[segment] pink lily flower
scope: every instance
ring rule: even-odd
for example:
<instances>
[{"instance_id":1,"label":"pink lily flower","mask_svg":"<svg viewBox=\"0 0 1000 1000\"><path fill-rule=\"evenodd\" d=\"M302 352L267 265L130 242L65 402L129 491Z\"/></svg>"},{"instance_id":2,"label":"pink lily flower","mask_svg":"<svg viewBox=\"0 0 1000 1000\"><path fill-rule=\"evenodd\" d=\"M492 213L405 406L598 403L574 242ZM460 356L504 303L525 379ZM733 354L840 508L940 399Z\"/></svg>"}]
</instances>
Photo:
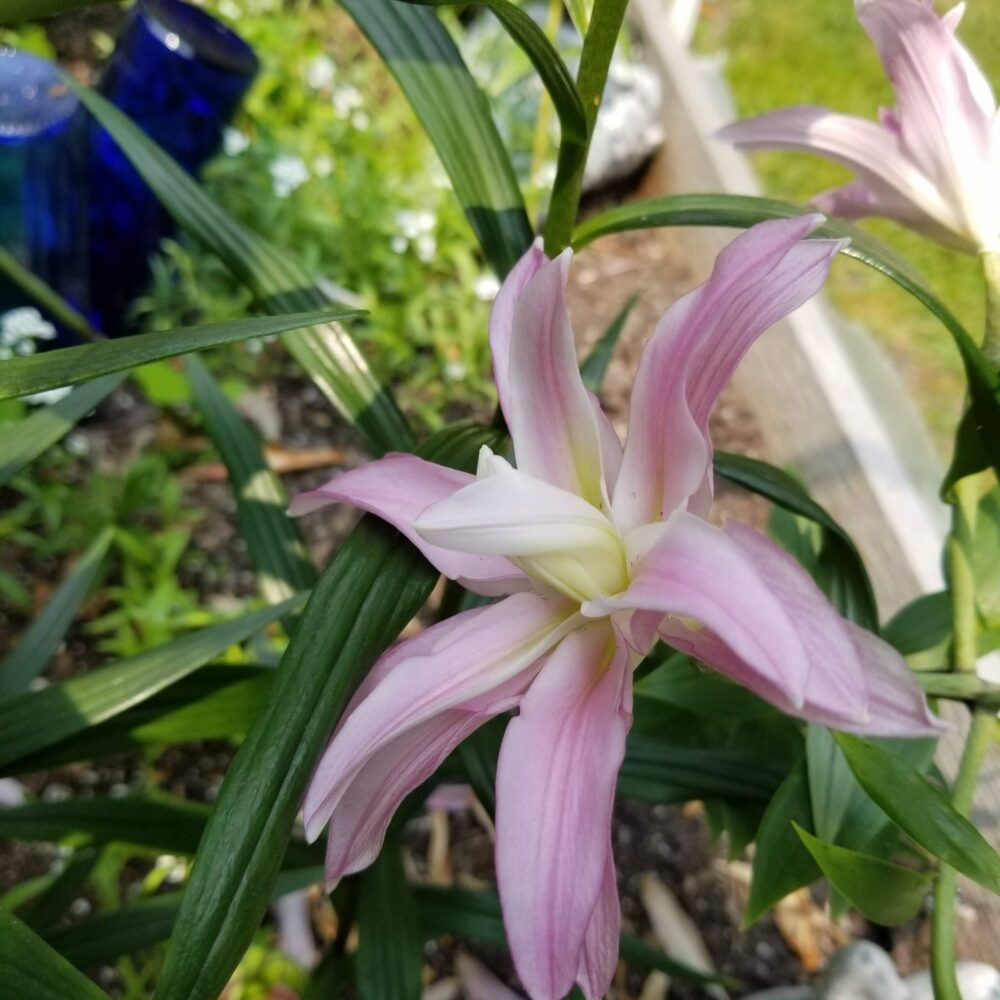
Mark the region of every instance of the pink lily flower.
<instances>
[{"instance_id":1,"label":"pink lily flower","mask_svg":"<svg viewBox=\"0 0 1000 1000\"><path fill-rule=\"evenodd\" d=\"M876 47L895 92L896 109L880 111L880 123L811 106L789 107L733 124L719 131L716 136L745 149L791 149L817 153L855 170L857 180L815 197L812 202L822 211L852 219L876 214L892 218L941 242L976 253L1000 249L1000 119L991 86L955 33L965 8L961 3L939 19L929 0L856 0L857 15Z\"/></svg>"},{"instance_id":2,"label":"pink lily flower","mask_svg":"<svg viewBox=\"0 0 1000 1000\"><path fill-rule=\"evenodd\" d=\"M326 868L331 881L372 863L399 800L429 776L458 743L492 715L518 708L505 734L497 772L497 877L510 948L523 985L534 1000L561 999L577 982L588 999L604 996L616 966L620 917L610 832L615 786L631 718L631 672L659 636L796 715L855 732L911 736L937 733L938 725L905 663L886 643L842 620L805 571L784 551L750 528L731 522L723 530L704 520L712 498L712 451L707 428L710 410L743 354L762 331L818 291L840 242L803 239L824 217L812 216L762 223L736 239L720 256L710 280L668 309L645 348L633 392L630 431L624 448L599 404L581 383L564 295L571 253L550 261L537 246L528 251L500 288L489 325L498 395L511 433L517 467L484 447L475 477L398 453L341 475L294 500L295 514L343 500L378 515L399 528L443 574L482 594L508 594L502 601L457 615L396 646L380 659L358 691L315 772L304 806L307 837L314 839L330 823Z\"/></svg>"}]
</instances>

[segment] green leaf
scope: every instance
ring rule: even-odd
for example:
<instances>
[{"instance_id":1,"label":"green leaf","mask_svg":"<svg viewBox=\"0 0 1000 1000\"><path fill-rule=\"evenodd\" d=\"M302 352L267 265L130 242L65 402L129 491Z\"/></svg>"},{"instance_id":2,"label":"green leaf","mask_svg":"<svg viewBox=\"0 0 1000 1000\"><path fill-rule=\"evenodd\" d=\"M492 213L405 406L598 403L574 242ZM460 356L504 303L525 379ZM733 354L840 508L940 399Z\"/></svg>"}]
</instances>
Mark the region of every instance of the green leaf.
<instances>
[{"instance_id":1,"label":"green leaf","mask_svg":"<svg viewBox=\"0 0 1000 1000\"><path fill-rule=\"evenodd\" d=\"M618 777L618 794L627 798L635 798L655 803L662 803L721 797L742 800L768 801L781 783L785 773L779 766L767 761L755 759L742 751L719 748L705 748L674 744L659 738L633 732L628 737L626 755Z\"/></svg>"},{"instance_id":2,"label":"green leaf","mask_svg":"<svg viewBox=\"0 0 1000 1000\"><path fill-rule=\"evenodd\" d=\"M491 817L495 814L495 789L497 764L501 744L508 720L503 714L491 720L476 730L459 745L456 752L468 781L482 805Z\"/></svg>"},{"instance_id":3,"label":"green leaf","mask_svg":"<svg viewBox=\"0 0 1000 1000\"><path fill-rule=\"evenodd\" d=\"M0 967L3 971L3 986L5 994L19 1000L66 1000L71 997L75 1000L107 1000L106 994L67 961L15 916L7 911L0 911Z\"/></svg>"},{"instance_id":4,"label":"green leaf","mask_svg":"<svg viewBox=\"0 0 1000 1000\"><path fill-rule=\"evenodd\" d=\"M384 60L410 102L436 150L486 258L497 275L503 278L532 243L533 235L510 160L492 118L486 98L469 73L450 35L431 11L390 0L343 0L342 4Z\"/></svg>"},{"instance_id":5,"label":"green leaf","mask_svg":"<svg viewBox=\"0 0 1000 1000\"><path fill-rule=\"evenodd\" d=\"M811 883L820 877L821 871L796 834L794 827L811 830L813 822L806 766L804 760L789 774L774 796L764 815L757 836L749 897L743 921L744 929L753 924L776 903L793 891Z\"/></svg>"},{"instance_id":6,"label":"green leaf","mask_svg":"<svg viewBox=\"0 0 1000 1000\"><path fill-rule=\"evenodd\" d=\"M83 760L93 760L146 746L214 739L236 740L247 732L268 700L274 676L274 669L227 665L202 668L134 707L36 753L18 759L10 769L16 773L29 773Z\"/></svg>"},{"instance_id":7,"label":"green leaf","mask_svg":"<svg viewBox=\"0 0 1000 1000\"><path fill-rule=\"evenodd\" d=\"M316 575L296 526L286 513L288 499L281 481L269 468L253 432L226 397L207 369L195 355L187 359L186 365L196 404L202 415L206 429L225 464L236 500L241 533L256 568L262 595L272 604L285 599L298 591L310 589L315 581Z\"/></svg>"},{"instance_id":8,"label":"green leaf","mask_svg":"<svg viewBox=\"0 0 1000 1000\"><path fill-rule=\"evenodd\" d=\"M0 367L0 399L22 396L78 383L131 368L152 361L248 339L271 335L308 326L326 319L351 317L361 315L358 310L328 308L321 311L269 317L251 317L194 327L107 340L6 360Z\"/></svg>"},{"instance_id":9,"label":"green leaf","mask_svg":"<svg viewBox=\"0 0 1000 1000\"><path fill-rule=\"evenodd\" d=\"M1000 560L996 557L1000 549L1000 486L995 485L981 497L976 509L973 530L967 554L975 582L975 599L977 610L986 628L1000 627Z\"/></svg>"},{"instance_id":10,"label":"green leaf","mask_svg":"<svg viewBox=\"0 0 1000 1000\"><path fill-rule=\"evenodd\" d=\"M65 928L49 932L45 938L61 954L81 968L91 968L113 962L119 957L148 949L167 939L176 921L183 894L182 890L142 900L111 911L105 911ZM281 873L274 887L273 899L314 884L322 879L322 866L303 868L291 868Z\"/></svg>"},{"instance_id":11,"label":"green leaf","mask_svg":"<svg viewBox=\"0 0 1000 1000\"><path fill-rule=\"evenodd\" d=\"M438 576L397 532L369 515L360 522L321 575L281 663L269 701L230 766L199 851L157 989L158 1000L215 1000L245 951L265 911L281 854L290 834L309 777L330 733L356 688L379 655L426 600ZM448 461L465 468L473 466L481 444L496 442L496 433L468 425L446 428L420 448L418 454L431 461Z\"/></svg>"},{"instance_id":12,"label":"green leaf","mask_svg":"<svg viewBox=\"0 0 1000 1000\"><path fill-rule=\"evenodd\" d=\"M61 918L72 904L80 895L98 859L98 851L89 848L74 852L63 869L47 888L18 909L17 916L34 929L43 931Z\"/></svg>"},{"instance_id":13,"label":"green leaf","mask_svg":"<svg viewBox=\"0 0 1000 1000\"><path fill-rule=\"evenodd\" d=\"M882 631L882 637L907 658L915 654L929 652L929 666L939 666L945 662L945 656L952 632L952 612L950 596L947 590L921 596L900 610L889 622Z\"/></svg>"},{"instance_id":14,"label":"green leaf","mask_svg":"<svg viewBox=\"0 0 1000 1000\"><path fill-rule=\"evenodd\" d=\"M525 53L533 65L550 97L560 122L562 141L585 142L588 132L588 125L585 111L572 76L559 54L537 22L526 12L507 0L479 0L481 5L491 10L514 41ZM466 0L407 0L411 3L428 6L458 6L466 4Z\"/></svg>"},{"instance_id":15,"label":"green leaf","mask_svg":"<svg viewBox=\"0 0 1000 1000\"><path fill-rule=\"evenodd\" d=\"M958 813L945 796L927 781L915 767L902 757L855 737L840 733L835 736L853 772L864 789L891 819L919 845L960 872L994 892L1000 892L1000 855L989 845L971 822Z\"/></svg>"},{"instance_id":16,"label":"green leaf","mask_svg":"<svg viewBox=\"0 0 1000 1000\"><path fill-rule=\"evenodd\" d=\"M59 440L125 380L126 374L114 374L87 383L75 389L57 402L44 406L12 427L5 427L0 435L0 486Z\"/></svg>"},{"instance_id":17,"label":"green leaf","mask_svg":"<svg viewBox=\"0 0 1000 1000\"><path fill-rule=\"evenodd\" d=\"M639 299L640 293L636 292L630 297L594 346L580 367L581 376L585 386L593 392L598 392L619 339L629 315Z\"/></svg>"},{"instance_id":18,"label":"green leaf","mask_svg":"<svg viewBox=\"0 0 1000 1000\"><path fill-rule=\"evenodd\" d=\"M374 863L360 875L357 921L359 940L356 962L358 993L360 1000L419 1000L422 990L422 943L413 892L404 870L402 847L395 838L390 837Z\"/></svg>"},{"instance_id":19,"label":"green leaf","mask_svg":"<svg viewBox=\"0 0 1000 1000\"><path fill-rule=\"evenodd\" d=\"M36 802L0 810L0 839L58 842L68 838L101 844L117 842L156 851L180 854L194 854L210 810L198 804L172 799L131 795L118 798L71 799L55 802Z\"/></svg>"},{"instance_id":20,"label":"green leaf","mask_svg":"<svg viewBox=\"0 0 1000 1000\"><path fill-rule=\"evenodd\" d=\"M77 562L17 644L0 662L0 699L26 690L59 647L80 605L94 585L103 567L103 562L112 538L112 530L106 529L97 538Z\"/></svg>"},{"instance_id":21,"label":"green leaf","mask_svg":"<svg viewBox=\"0 0 1000 1000\"><path fill-rule=\"evenodd\" d=\"M905 868L893 863L823 841L793 823L794 830L831 884L866 918L881 926L895 926L911 920L920 910L928 894L933 875Z\"/></svg>"},{"instance_id":22,"label":"green leaf","mask_svg":"<svg viewBox=\"0 0 1000 1000\"><path fill-rule=\"evenodd\" d=\"M348 990L355 982L354 968L355 962L354 956L341 951L329 951L324 956L312 974L304 991L301 995L301 1000L344 1000L348 995Z\"/></svg>"},{"instance_id":23,"label":"green leaf","mask_svg":"<svg viewBox=\"0 0 1000 1000\"><path fill-rule=\"evenodd\" d=\"M19 758L38 751L130 708L200 667L232 645L245 640L274 620L303 606L305 594L222 624L203 629L98 670L54 684L36 692L28 692L0 702L0 766L10 765Z\"/></svg>"},{"instance_id":24,"label":"green leaf","mask_svg":"<svg viewBox=\"0 0 1000 1000\"><path fill-rule=\"evenodd\" d=\"M163 796L130 795L116 798L72 799L56 802L35 802L0 810L0 838L32 842L57 842L66 841L101 845L119 843L147 851L193 856L197 849L210 815L208 806ZM284 856L284 867L319 868L322 863L322 850L294 839L288 846Z\"/></svg>"},{"instance_id":25,"label":"green leaf","mask_svg":"<svg viewBox=\"0 0 1000 1000\"><path fill-rule=\"evenodd\" d=\"M825 532L817 563L819 581L835 606L849 619L870 630L878 632L878 617L873 590L862 560L850 536L808 493L792 476L765 462L719 450L714 455L715 471L732 482L769 499L783 508L818 524Z\"/></svg>"},{"instance_id":26,"label":"green leaf","mask_svg":"<svg viewBox=\"0 0 1000 1000\"><path fill-rule=\"evenodd\" d=\"M966 372L971 399L972 417L962 426L967 435L973 427L979 436L979 449L974 449L964 437L961 452L966 456L977 451L987 459L1000 477L1000 374L989 363L961 323L894 252L860 229L838 220L828 220L812 237L849 237L851 242L841 252L880 271L918 300L945 326L959 350ZM713 226L745 228L767 219L792 217L810 211L801 206L765 198L716 194L692 194L640 200L600 214L584 221L574 233L573 246L579 248L601 236L636 229L667 226ZM956 476L967 475L969 462L964 458L945 479L941 492L948 497Z\"/></svg>"},{"instance_id":27,"label":"green leaf","mask_svg":"<svg viewBox=\"0 0 1000 1000\"><path fill-rule=\"evenodd\" d=\"M67 78L83 105L111 135L180 228L217 255L236 278L252 291L263 311L273 314L328 309L332 299L304 268L229 217L180 166L122 112L93 90L81 87ZM283 344L350 425L356 426L374 453L411 448L416 440L388 390L379 385L349 333L338 323L324 323L308 330L283 335Z\"/></svg>"},{"instance_id":28,"label":"green leaf","mask_svg":"<svg viewBox=\"0 0 1000 1000\"><path fill-rule=\"evenodd\" d=\"M419 887L414 891L421 924L427 937L436 937L447 934L462 939L508 947L502 920L499 900L494 890L477 891L460 888ZM640 967L659 970L679 979L698 984L725 983L726 978L698 970L671 958L655 948L626 933L622 933L620 939L620 955L623 960Z\"/></svg>"},{"instance_id":29,"label":"green leaf","mask_svg":"<svg viewBox=\"0 0 1000 1000\"><path fill-rule=\"evenodd\" d=\"M87 340L97 339L100 335L85 317L75 309L60 295L36 275L21 265L5 248L0 248L0 276L4 277L19 288L42 307L50 317Z\"/></svg>"}]
</instances>

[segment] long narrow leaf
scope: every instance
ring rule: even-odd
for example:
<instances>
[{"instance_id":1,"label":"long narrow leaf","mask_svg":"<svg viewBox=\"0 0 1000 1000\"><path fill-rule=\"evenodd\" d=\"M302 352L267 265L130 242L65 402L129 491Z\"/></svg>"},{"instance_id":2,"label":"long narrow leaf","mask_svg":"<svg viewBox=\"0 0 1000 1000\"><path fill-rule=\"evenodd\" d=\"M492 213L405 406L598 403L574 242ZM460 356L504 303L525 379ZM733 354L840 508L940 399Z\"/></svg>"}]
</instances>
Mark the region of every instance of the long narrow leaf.
<instances>
[{"instance_id":1,"label":"long narrow leaf","mask_svg":"<svg viewBox=\"0 0 1000 1000\"><path fill-rule=\"evenodd\" d=\"M107 1000L107 995L15 916L7 911L0 911L0 965L4 994L10 997L28 1000L66 1000L71 997L75 1000Z\"/></svg>"},{"instance_id":2,"label":"long narrow leaf","mask_svg":"<svg viewBox=\"0 0 1000 1000\"><path fill-rule=\"evenodd\" d=\"M57 802L36 802L0 810L0 839L55 842L67 839L84 839L95 844L122 843L146 850L183 855L194 855L208 820L211 809L200 804L169 798L133 795L120 798L71 799ZM285 859L287 865L298 867L314 867L322 864L322 851L296 840L288 848Z\"/></svg>"},{"instance_id":3,"label":"long narrow leaf","mask_svg":"<svg viewBox=\"0 0 1000 1000\"><path fill-rule=\"evenodd\" d=\"M98 377L133 368L150 362L240 341L302 328L330 318L348 318L362 314L357 310L327 308L321 311L276 316L252 317L195 327L108 340L5 360L0 367L0 399L22 396L87 381Z\"/></svg>"},{"instance_id":4,"label":"long narrow leaf","mask_svg":"<svg viewBox=\"0 0 1000 1000\"><path fill-rule=\"evenodd\" d=\"M824 529L824 540L819 555L818 569L822 577L821 582L833 602L846 617L871 630L878 630L878 615L872 586L860 555L850 536L808 493L793 477L766 462L719 450L714 455L715 470L730 481L764 497L793 513L811 520Z\"/></svg>"},{"instance_id":5,"label":"long narrow leaf","mask_svg":"<svg viewBox=\"0 0 1000 1000\"><path fill-rule=\"evenodd\" d=\"M504 277L530 245L533 236L511 163L491 116L486 97L470 75L452 38L431 11L388 0L341 0L344 7L375 47L397 80L432 141L487 260L499 277Z\"/></svg>"},{"instance_id":6,"label":"long narrow leaf","mask_svg":"<svg viewBox=\"0 0 1000 1000\"><path fill-rule=\"evenodd\" d=\"M550 97L560 122L562 140L586 141L588 129L586 114L574 80L563 60L537 22L526 12L508 0L481 0L482 6L491 10L515 42L525 53L533 65ZM456 6L464 4L467 0L408 0L408 2L426 6Z\"/></svg>"},{"instance_id":7,"label":"long narrow leaf","mask_svg":"<svg viewBox=\"0 0 1000 1000\"><path fill-rule=\"evenodd\" d=\"M268 467L254 433L228 400L207 369L195 355L185 361L196 404L202 415L207 431L225 464L236 500L241 533L256 568L261 592L271 604L286 599L297 591L309 589L315 581L316 575L296 526L286 513L288 500L280 480Z\"/></svg>"},{"instance_id":8,"label":"long narrow leaf","mask_svg":"<svg viewBox=\"0 0 1000 1000\"><path fill-rule=\"evenodd\" d=\"M331 299L304 268L235 221L212 200L195 180L124 114L97 93L67 80L85 107L111 135L181 229L215 253L229 270L252 291L264 311L274 314L322 309L330 307ZM411 448L416 441L387 388L380 386L350 335L338 323L328 322L305 331L285 334L281 341L347 421L356 426L374 452Z\"/></svg>"},{"instance_id":9,"label":"long narrow leaf","mask_svg":"<svg viewBox=\"0 0 1000 1000\"><path fill-rule=\"evenodd\" d=\"M78 387L57 402L45 406L12 427L6 427L0 438L0 486L64 436L118 386L124 381L126 375L119 373L94 380Z\"/></svg>"},{"instance_id":10,"label":"long narrow leaf","mask_svg":"<svg viewBox=\"0 0 1000 1000\"><path fill-rule=\"evenodd\" d=\"M17 916L34 929L43 931L58 921L66 912L74 901L79 898L99 858L99 852L92 848L85 848L75 852L49 886L18 909Z\"/></svg>"},{"instance_id":11,"label":"long narrow leaf","mask_svg":"<svg viewBox=\"0 0 1000 1000\"><path fill-rule=\"evenodd\" d=\"M275 676L272 668L222 666L202 668L134 707L33 754L18 759L8 770L20 774L48 769L83 760L94 760L147 746L213 739L238 739L248 731L266 703Z\"/></svg>"},{"instance_id":12,"label":"long narrow leaf","mask_svg":"<svg viewBox=\"0 0 1000 1000\"><path fill-rule=\"evenodd\" d=\"M10 765L19 758L42 749L130 708L195 670L232 645L245 640L277 618L292 612L304 603L306 596L301 595L287 601L222 624L203 629L105 668L0 702L0 766Z\"/></svg>"},{"instance_id":13,"label":"long narrow leaf","mask_svg":"<svg viewBox=\"0 0 1000 1000\"><path fill-rule=\"evenodd\" d=\"M972 448L967 440L963 442L963 453L968 456L974 452L986 458L1000 476L1000 374L989 363L963 326L950 311L895 253L861 230L838 220L829 220L812 235L816 237L850 237L850 242L841 252L880 271L918 300L944 325L955 342L965 366L974 417L962 423L966 437L975 431L980 439L978 449ZM644 228L675 226L713 226L745 228L767 219L792 217L808 210L798 205L757 197L716 194L691 194L640 200L592 217L581 224L574 233L573 246L579 248L603 235ZM976 462L956 467L952 475L966 475ZM945 483L946 492L953 480L950 476Z\"/></svg>"},{"instance_id":14,"label":"long narrow leaf","mask_svg":"<svg viewBox=\"0 0 1000 1000\"><path fill-rule=\"evenodd\" d=\"M1000 856L986 841L972 823L960 814L940 791L932 786L914 766L901 756L849 735L838 733L836 737L859 783L889 817L921 846L963 874L996 893L1000 893Z\"/></svg>"},{"instance_id":15,"label":"long narrow leaf","mask_svg":"<svg viewBox=\"0 0 1000 1000\"><path fill-rule=\"evenodd\" d=\"M627 319L639 298L639 293L635 292L627 301L609 325L580 366L580 373L585 386L593 392L598 392Z\"/></svg>"},{"instance_id":16,"label":"long narrow leaf","mask_svg":"<svg viewBox=\"0 0 1000 1000\"><path fill-rule=\"evenodd\" d=\"M25 691L42 670L61 643L80 605L92 588L100 573L112 536L111 530L104 530L79 560L11 652L0 661L0 699Z\"/></svg>"},{"instance_id":17,"label":"long narrow leaf","mask_svg":"<svg viewBox=\"0 0 1000 1000\"><path fill-rule=\"evenodd\" d=\"M183 891L154 897L124 906L116 910L102 912L78 923L46 934L46 939L61 955L81 968L89 968L110 963L120 957L148 949L168 938L175 923L183 895ZM290 868L279 875L274 887L273 899L315 884L322 879L322 866Z\"/></svg>"},{"instance_id":18,"label":"long narrow leaf","mask_svg":"<svg viewBox=\"0 0 1000 1000\"><path fill-rule=\"evenodd\" d=\"M160 1000L215 1000L251 940L265 909L283 848L288 839L307 782L328 735L360 681L381 652L424 602L437 576L400 535L372 517L363 518L320 577L280 665L271 697L230 767L199 851L156 994ZM469 425L443 430L418 451L425 458L471 467L481 445L495 439L493 433Z\"/></svg>"},{"instance_id":19,"label":"long narrow leaf","mask_svg":"<svg viewBox=\"0 0 1000 1000\"><path fill-rule=\"evenodd\" d=\"M6 249L0 247L0 276L5 277L41 306L54 319L86 340L93 340L101 337L99 333L82 314L39 277L19 263Z\"/></svg>"},{"instance_id":20,"label":"long narrow leaf","mask_svg":"<svg viewBox=\"0 0 1000 1000\"><path fill-rule=\"evenodd\" d=\"M360 877L357 923L359 938L357 958L358 993L360 1000L419 1000L421 993L422 944L413 892L405 872L401 845L396 838L390 837L373 865L364 871Z\"/></svg>"}]
</instances>

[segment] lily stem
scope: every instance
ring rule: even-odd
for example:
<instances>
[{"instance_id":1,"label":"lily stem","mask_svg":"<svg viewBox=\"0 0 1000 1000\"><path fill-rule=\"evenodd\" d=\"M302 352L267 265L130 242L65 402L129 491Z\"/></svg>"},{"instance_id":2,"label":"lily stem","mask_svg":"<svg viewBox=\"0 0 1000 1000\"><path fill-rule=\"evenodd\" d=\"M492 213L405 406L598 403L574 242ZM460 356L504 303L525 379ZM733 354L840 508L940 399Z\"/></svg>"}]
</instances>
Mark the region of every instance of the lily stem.
<instances>
[{"instance_id":1,"label":"lily stem","mask_svg":"<svg viewBox=\"0 0 1000 1000\"><path fill-rule=\"evenodd\" d=\"M981 257L986 289L986 331L983 346L983 352L987 359L995 368L1000 369L1000 250L982 252Z\"/></svg>"},{"instance_id":2,"label":"lily stem","mask_svg":"<svg viewBox=\"0 0 1000 1000\"><path fill-rule=\"evenodd\" d=\"M557 171L544 230L544 248L548 256L555 256L570 244L578 213L585 166L590 142L604 90L611 60L629 0L596 0L583 45L576 85L586 114L588 138L585 142L561 141L557 163Z\"/></svg>"},{"instance_id":3,"label":"lily stem","mask_svg":"<svg viewBox=\"0 0 1000 1000\"><path fill-rule=\"evenodd\" d=\"M955 943L954 924L957 881L957 871L942 863L935 886L931 941L931 971L935 1000L962 1000L955 971ZM996 710L979 707L973 711L971 726L952 793L952 804L958 812L965 816L969 813L977 783L979 772L993 738L996 721Z\"/></svg>"},{"instance_id":4,"label":"lily stem","mask_svg":"<svg viewBox=\"0 0 1000 1000\"><path fill-rule=\"evenodd\" d=\"M975 597L975 579L970 560L978 501L978 492L974 476L956 482L951 531L945 544L953 622L952 667L957 674L974 675L976 669L978 624ZM931 939L931 974L936 1000L961 1000L955 969L954 915L957 886L957 871L942 862L935 884ZM995 723L995 709L976 705L951 797L953 806L963 815L967 815L971 806L980 768L991 740Z\"/></svg>"}]
</instances>

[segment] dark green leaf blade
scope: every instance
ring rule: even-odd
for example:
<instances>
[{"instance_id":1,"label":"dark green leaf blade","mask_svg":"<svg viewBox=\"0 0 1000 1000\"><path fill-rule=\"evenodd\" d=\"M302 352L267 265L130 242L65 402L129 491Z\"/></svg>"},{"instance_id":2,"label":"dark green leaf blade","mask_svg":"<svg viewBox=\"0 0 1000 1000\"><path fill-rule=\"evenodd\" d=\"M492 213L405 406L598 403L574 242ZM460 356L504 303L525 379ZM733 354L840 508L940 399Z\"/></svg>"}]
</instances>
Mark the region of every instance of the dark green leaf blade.
<instances>
[{"instance_id":1,"label":"dark green leaf blade","mask_svg":"<svg viewBox=\"0 0 1000 1000\"><path fill-rule=\"evenodd\" d=\"M202 629L161 646L84 675L51 685L39 691L21 694L0 703L0 766L5 766L130 708L200 667L232 645L245 640L274 620L301 607L305 600L305 594L284 602L221 624Z\"/></svg>"},{"instance_id":2,"label":"dark green leaf blade","mask_svg":"<svg viewBox=\"0 0 1000 1000\"><path fill-rule=\"evenodd\" d=\"M12 427L6 427L0 437L0 486L64 436L118 386L124 381L126 374L120 373L94 380L78 387L61 399L38 410Z\"/></svg>"},{"instance_id":3,"label":"dark green leaf blade","mask_svg":"<svg viewBox=\"0 0 1000 1000\"><path fill-rule=\"evenodd\" d=\"M594 346L579 368L585 387L594 392L598 392L615 348L629 316L639 298L640 293L636 292L630 297Z\"/></svg>"},{"instance_id":4,"label":"dark green leaf blade","mask_svg":"<svg viewBox=\"0 0 1000 1000\"><path fill-rule=\"evenodd\" d=\"M421 995L422 945L414 896L403 866L402 846L395 837L389 837L375 863L360 875L357 922L359 941L356 963L359 1000L419 1000Z\"/></svg>"},{"instance_id":5,"label":"dark green leaf blade","mask_svg":"<svg viewBox=\"0 0 1000 1000\"><path fill-rule=\"evenodd\" d=\"M813 822L805 763L801 761L781 785L764 815L757 837L749 899L743 921L744 928L752 925L777 902L793 891L818 879L821 871L796 834L793 824L811 831Z\"/></svg>"},{"instance_id":6,"label":"dark green leaf blade","mask_svg":"<svg viewBox=\"0 0 1000 1000\"><path fill-rule=\"evenodd\" d=\"M11 913L0 910L0 967L3 971L3 987L8 996L30 1000L66 1000L71 997L75 1000L108 1000L102 991Z\"/></svg>"},{"instance_id":7,"label":"dark green leaf blade","mask_svg":"<svg viewBox=\"0 0 1000 1000\"><path fill-rule=\"evenodd\" d=\"M362 315L358 310L328 308L323 310L279 316L251 317L194 327L107 340L7 360L0 367L0 399L22 396L88 381L92 379L133 368L149 362L249 339L272 335L309 326L327 320Z\"/></svg>"},{"instance_id":8,"label":"dark green leaf blade","mask_svg":"<svg viewBox=\"0 0 1000 1000\"><path fill-rule=\"evenodd\" d=\"M94 585L101 571L104 559L113 536L111 530L105 529L80 558L29 627L17 645L0 662L0 699L25 691L42 670L61 643L79 607Z\"/></svg>"},{"instance_id":9,"label":"dark green leaf blade","mask_svg":"<svg viewBox=\"0 0 1000 1000\"><path fill-rule=\"evenodd\" d=\"M229 769L200 848L156 993L159 1000L215 1000L249 943L266 908L280 856L290 834L307 781L329 733L359 683L377 657L425 601L437 576L402 536L370 516L360 522L319 579L278 671L272 695ZM495 433L467 425L445 429L419 450L423 458L471 467L482 444L495 442Z\"/></svg>"},{"instance_id":10,"label":"dark green leaf blade","mask_svg":"<svg viewBox=\"0 0 1000 1000\"><path fill-rule=\"evenodd\" d=\"M82 103L115 140L180 228L214 252L232 273L252 291L264 311L273 314L329 309L332 299L304 268L229 217L205 192L191 176L117 108L94 91L67 80ZM416 440L388 390L377 382L353 339L341 325L332 322L282 336L282 342L344 418L361 432L370 448L377 453L395 449L411 449Z\"/></svg>"},{"instance_id":11,"label":"dark green leaf blade","mask_svg":"<svg viewBox=\"0 0 1000 1000\"><path fill-rule=\"evenodd\" d=\"M469 73L451 37L431 11L390 0L343 0L343 5L373 45L396 78L435 147L488 262L499 276L503 278L532 243L533 235L511 163L496 128L486 98Z\"/></svg>"},{"instance_id":12,"label":"dark green leaf blade","mask_svg":"<svg viewBox=\"0 0 1000 1000\"><path fill-rule=\"evenodd\" d=\"M226 397L200 359L193 355L187 359L186 365L196 404L202 415L208 433L226 466L236 501L241 533L255 566L262 595L271 603L286 599L296 592L312 588L316 575L297 528L286 512L288 501L281 481L268 466L253 432Z\"/></svg>"},{"instance_id":13,"label":"dark green leaf blade","mask_svg":"<svg viewBox=\"0 0 1000 1000\"><path fill-rule=\"evenodd\" d=\"M587 118L574 80L563 60L542 29L530 15L508 0L479 0L484 6L491 10L514 41L525 53L534 67L551 99L559 119L563 141L570 140L581 142L586 139L588 130ZM408 2L426 6L456 6L464 4L466 0L408 0Z\"/></svg>"},{"instance_id":14,"label":"dark green leaf blade","mask_svg":"<svg viewBox=\"0 0 1000 1000\"><path fill-rule=\"evenodd\" d=\"M955 810L946 797L926 780L917 769L902 757L856 737L839 733L836 738L860 784L889 817L918 844L960 872L994 892L1000 892L1000 856L985 840L972 823Z\"/></svg>"},{"instance_id":15,"label":"dark green leaf blade","mask_svg":"<svg viewBox=\"0 0 1000 1000\"><path fill-rule=\"evenodd\" d=\"M793 823L795 831L824 874L835 888L866 918L883 926L894 926L911 920L919 911L928 894L932 880L932 874L911 870L878 858L823 841Z\"/></svg>"}]
</instances>

